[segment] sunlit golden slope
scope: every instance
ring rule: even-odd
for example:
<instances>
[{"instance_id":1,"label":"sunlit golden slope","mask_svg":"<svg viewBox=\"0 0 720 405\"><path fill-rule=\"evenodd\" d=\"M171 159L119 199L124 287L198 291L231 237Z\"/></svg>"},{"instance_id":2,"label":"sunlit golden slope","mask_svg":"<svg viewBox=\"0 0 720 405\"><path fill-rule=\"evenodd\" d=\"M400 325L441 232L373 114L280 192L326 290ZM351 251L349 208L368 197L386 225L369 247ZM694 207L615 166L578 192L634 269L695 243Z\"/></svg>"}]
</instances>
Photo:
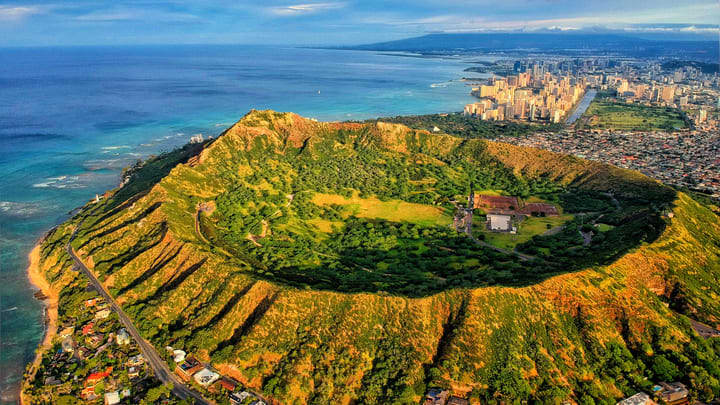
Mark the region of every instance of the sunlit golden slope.
<instances>
[{"instance_id":1,"label":"sunlit golden slope","mask_svg":"<svg viewBox=\"0 0 720 405\"><path fill-rule=\"evenodd\" d=\"M720 221L716 215L684 194L678 194L669 225L658 240L643 244L608 267L592 268L557 276L524 288L494 287L450 290L421 299L381 294L345 294L328 291L301 290L254 278L245 263L229 256L222 248L210 246L196 230L198 204L213 199L229 186L226 173L244 170L240 162L243 155L260 147L270 156L294 148L310 148L343 128L361 128L361 124L318 123L292 114L253 111L195 156L175 167L152 188L121 202L117 197L91 206L50 234L43 243L42 266L48 278L60 288L69 281L69 262L63 248L73 227L81 226L74 247L134 318L142 333L158 347L181 347L213 362L221 371L283 403L417 403L428 386L444 386L477 402L530 398L555 403L565 399L585 403L592 399L610 402L650 383L639 378L657 357L673 351L687 359L687 364L675 364L686 375L693 370L695 389L713 392L705 361L713 360L711 347L693 332L685 315L720 327ZM372 143L399 153L438 154L473 143L483 144L494 157L523 176L545 176L564 184L623 194L636 188L663 187L637 173L538 150L476 140L466 140L412 130L396 124L370 124L358 144Z\"/></svg>"}]
</instances>

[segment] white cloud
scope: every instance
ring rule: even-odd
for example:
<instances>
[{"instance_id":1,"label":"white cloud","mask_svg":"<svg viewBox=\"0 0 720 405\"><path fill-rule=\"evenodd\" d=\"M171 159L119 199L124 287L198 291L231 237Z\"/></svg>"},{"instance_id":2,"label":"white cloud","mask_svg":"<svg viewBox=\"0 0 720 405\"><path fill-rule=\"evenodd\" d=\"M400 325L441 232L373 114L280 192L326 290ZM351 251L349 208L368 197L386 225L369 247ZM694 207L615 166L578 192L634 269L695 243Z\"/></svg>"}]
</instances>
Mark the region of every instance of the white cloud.
<instances>
[{"instance_id":1,"label":"white cloud","mask_svg":"<svg viewBox=\"0 0 720 405\"><path fill-rule=\"evenodd\" d=\"M141 9L113 9L109 10L97 11L77 16L74 20L89 22L104 22L127 21L151 21L176 22L193 21L200 18L195 15L186 13L168 12L157 11Z\"/></svg>"},{"instance_id":2,"label":"white cloud","mask_svg":"<svg viewBox=\"0 0 720 405\"><path fill-rule=\"evenodd\" d=\"M329 2L327 3L311 3L272 7L269 9L271 13L284 16L291 16L309 14L328 10L337 9L345 7L345 3L339 2Z\"/></svg>"},{"instance_id":3,"label":"white cloud","mask_svg":"<svg viewBox=\"0 0 720 405\"><path fill-rule=\"evenodd\" d=\"M139 15L135 13L124 11L126 12L94 12L82 15L75 17L76 20L81 21L95 21L99 22L112 21L118 21L138 19Z\"/></svg>"},{"instance_id":4,"label":"white cloud","mask_svg":"<svg viewBox=\"0 0 720 405\"><path fill-rule=\"evenodd\" d=\"M31 15L40 13L41 11L40 7L32 6L6 6L0 5L0 21L20 20Z\"/></svg>"}]
</instances>

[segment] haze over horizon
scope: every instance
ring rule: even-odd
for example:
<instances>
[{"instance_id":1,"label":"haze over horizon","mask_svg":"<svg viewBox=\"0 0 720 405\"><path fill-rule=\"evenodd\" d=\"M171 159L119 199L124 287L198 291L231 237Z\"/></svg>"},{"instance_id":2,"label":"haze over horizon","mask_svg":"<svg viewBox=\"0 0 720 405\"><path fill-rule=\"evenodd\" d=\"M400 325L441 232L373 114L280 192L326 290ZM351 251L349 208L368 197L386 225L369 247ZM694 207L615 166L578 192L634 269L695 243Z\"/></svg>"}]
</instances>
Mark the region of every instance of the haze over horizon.
<instances>
[{"instance_id":1,"label":"haze over horizon","mask_svg":"<svg viewBox=\"0 0 720 405\"><path fill-rule=\"evenodd\" d=\"M675 1L667 0L580 2L569 0L508 0L503 2L458 0L420 0L408 4L396 0L386 1L323 0L313 1L270 0L261 5L248 2L217 1L210 4L197 0L182 2L170 0L123 0L111 3L73 0L62 2L39 0L18 0L0 6L0 46L87 45L180 44L205 43L230 44L343 45L349 45L400 39L437 32L571 32L616 33L651 38L686 40L715 40L719 37L720 6L716 0Z\"/></svg>"}]
</instances>

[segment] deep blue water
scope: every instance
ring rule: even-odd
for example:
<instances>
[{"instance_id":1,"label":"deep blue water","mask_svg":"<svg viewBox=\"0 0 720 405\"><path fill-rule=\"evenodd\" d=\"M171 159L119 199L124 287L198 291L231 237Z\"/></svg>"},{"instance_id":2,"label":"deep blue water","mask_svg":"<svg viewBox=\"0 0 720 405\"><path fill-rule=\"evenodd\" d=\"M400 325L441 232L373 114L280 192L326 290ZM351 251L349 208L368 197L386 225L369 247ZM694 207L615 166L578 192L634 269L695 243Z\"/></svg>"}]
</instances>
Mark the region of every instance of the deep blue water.
<instances>
[{"instance_id":1,"label":"deep blue water","mask_svg":"<svg viewBox=\"0 0 720 405\"><path fill-rule=\"evenodd\" d=\"M67 212L118 183L121 169L136 159L185 143L193 134L216 135L252 108L295 112L322 120L360 119L390 115L458 111L471 99L468 89L460 80L467 63L457 59L430 59L384 55L368 52L236 46L149 47L0 49L0 387L3 393L3 403L13 401L25 364L30 361L43 333L42 305L32 298L33 291L26 277L27 255L38 238L48 229L67 218Z\"/></svg>"}]
</instances>

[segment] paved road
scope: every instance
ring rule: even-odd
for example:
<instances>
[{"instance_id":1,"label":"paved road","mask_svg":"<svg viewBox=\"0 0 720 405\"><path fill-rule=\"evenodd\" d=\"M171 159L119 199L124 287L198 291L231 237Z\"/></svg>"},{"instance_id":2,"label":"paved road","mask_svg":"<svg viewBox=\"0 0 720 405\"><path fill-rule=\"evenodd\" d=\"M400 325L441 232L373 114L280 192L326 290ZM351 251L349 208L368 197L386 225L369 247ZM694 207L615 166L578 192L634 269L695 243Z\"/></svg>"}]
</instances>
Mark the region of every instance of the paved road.
<instances>
[{"instance_id":1,"label":"paved road","mask_svg":"<svg viewBox=\"0 0 720 405\"><path fill-rule=\"evenodd\" d=\"M102 284L78 257L72 248L71 243L74 239L80 224L78 226L72 234L70 240L66 246L66 250L75 263L78 269L86 275L96 289L103 297L110 306L113 311L117 313L120 321L128 332L138 344L140 350L147 362L152 368L157 378L164 384L172 384L173 388L172 392L181 399L193 398L196 404L207 405L214 403L205 399L197 392L184 385L169 369L167 365L151 344L144 340L130 319L112 297Z\"/></svg>"}]
</instances>

